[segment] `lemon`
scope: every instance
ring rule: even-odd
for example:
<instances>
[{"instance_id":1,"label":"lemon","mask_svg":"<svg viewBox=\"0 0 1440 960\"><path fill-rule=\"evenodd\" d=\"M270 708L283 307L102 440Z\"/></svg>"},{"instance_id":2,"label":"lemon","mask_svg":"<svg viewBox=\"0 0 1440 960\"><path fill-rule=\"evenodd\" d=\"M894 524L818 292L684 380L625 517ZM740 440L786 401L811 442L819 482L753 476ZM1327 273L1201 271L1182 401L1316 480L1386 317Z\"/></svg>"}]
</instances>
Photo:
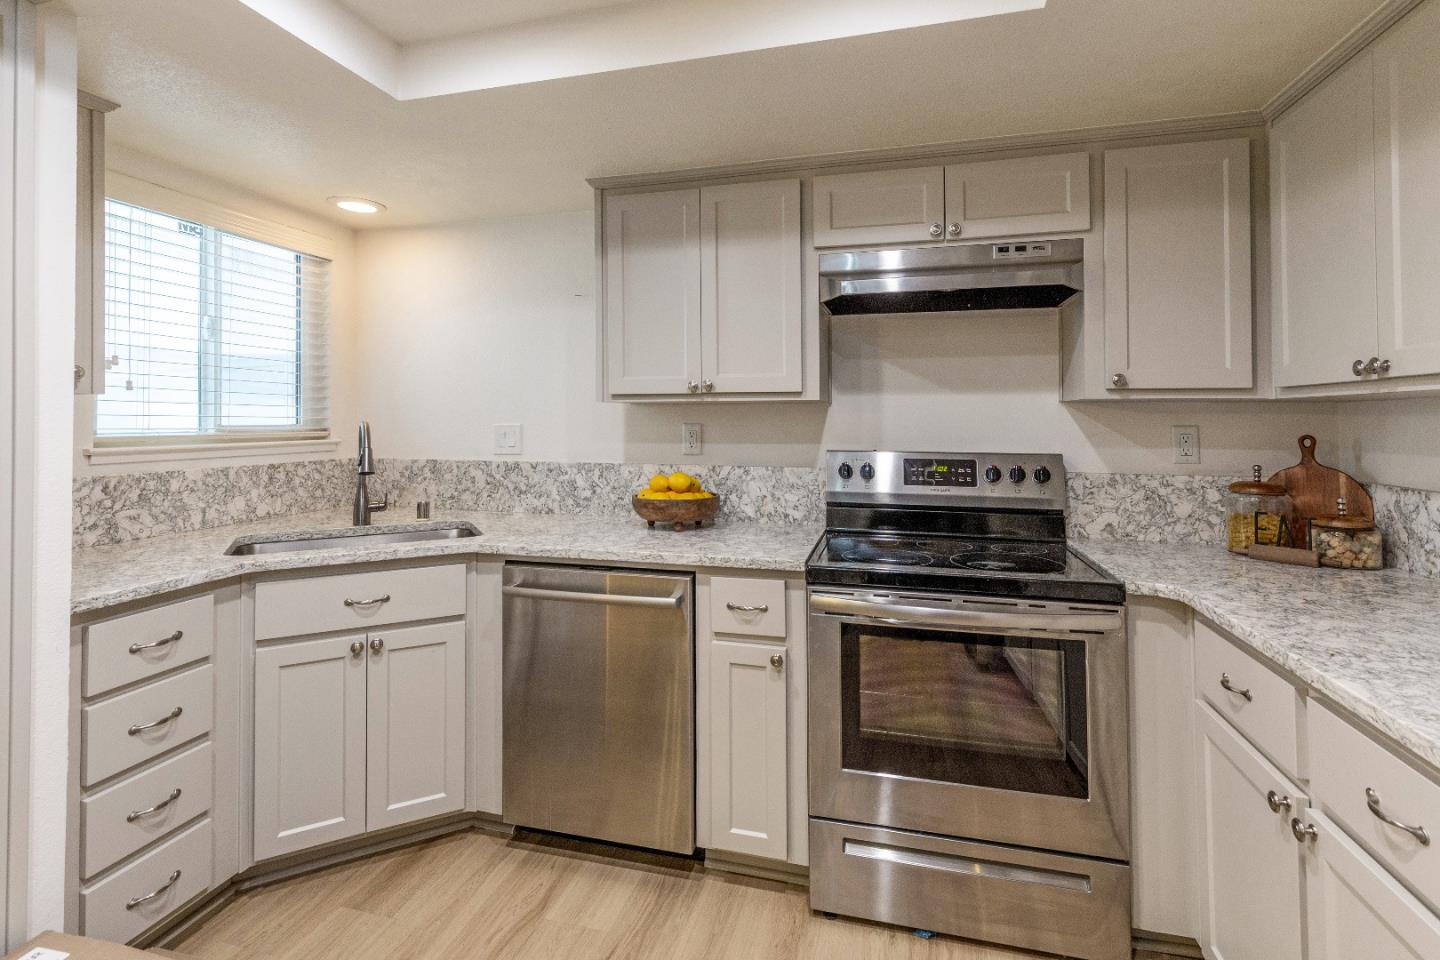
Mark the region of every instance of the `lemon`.
<instances>
[{"instance_id":1,"label":"lemon","mask_svg":"<svg viewBox=\"0 0 1440 960\"><path fill-rule=\"evenodd\" d=\"M669 489L669 478L663 474L656 474L650 479L649 484L650 491L662 492Z\"/></svg>"},{"instance_id":2,"label":"lemon","mask_svg":"<svg viewBox=\"0 0 1440 960\"><path fill-rule=\"evenodd\" d=\"M689 489L693 481L691 477L683 472L676 471L668 476L668 485L670 490L675 493L684 493Z\"/></svg>"}]
</instances>

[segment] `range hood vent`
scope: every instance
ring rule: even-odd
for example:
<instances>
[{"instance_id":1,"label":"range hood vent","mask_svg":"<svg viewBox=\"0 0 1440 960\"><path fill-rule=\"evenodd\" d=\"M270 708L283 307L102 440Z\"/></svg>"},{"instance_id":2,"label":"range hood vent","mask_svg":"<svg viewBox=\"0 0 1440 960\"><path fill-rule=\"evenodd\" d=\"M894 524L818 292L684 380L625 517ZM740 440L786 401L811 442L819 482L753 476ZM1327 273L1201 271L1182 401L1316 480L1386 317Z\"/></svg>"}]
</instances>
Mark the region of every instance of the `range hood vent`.
<instances>
[{"instance_id":1,"label":"range hood vent","mask_svg":"<svg viewBox=\"0 0 1440 960\"><path fill-rule=\"evenodd\" d=\"M1083 240L1068 239L977 244L953 244L937 247L823 253L820 257L821 299L832 315L870 315L987 310L1055 309L1083 290Z\"/></svg>"}]
</instances>

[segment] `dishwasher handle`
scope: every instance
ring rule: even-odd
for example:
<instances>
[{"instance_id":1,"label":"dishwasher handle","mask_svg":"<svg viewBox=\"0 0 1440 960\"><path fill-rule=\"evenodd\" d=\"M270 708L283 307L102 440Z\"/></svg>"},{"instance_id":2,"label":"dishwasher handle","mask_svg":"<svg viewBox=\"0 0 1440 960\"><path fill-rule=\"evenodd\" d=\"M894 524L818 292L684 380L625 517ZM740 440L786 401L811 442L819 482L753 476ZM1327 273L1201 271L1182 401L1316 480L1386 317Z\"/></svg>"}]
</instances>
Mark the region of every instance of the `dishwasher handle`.
<instances>
[{"instance_id":1,"label":"dishwasher handle","mask_svg":"<svg viewBox=\"0 0 1440 960\"><path fill-rule=\"evenodd\" d=\"M606 605L672 609L680 608L684 599L684 590L668 597L599 593L537 588L520 585L507 585L502 588L502 593L507 596L531 599Z\"/></svg>"}]
</instances>

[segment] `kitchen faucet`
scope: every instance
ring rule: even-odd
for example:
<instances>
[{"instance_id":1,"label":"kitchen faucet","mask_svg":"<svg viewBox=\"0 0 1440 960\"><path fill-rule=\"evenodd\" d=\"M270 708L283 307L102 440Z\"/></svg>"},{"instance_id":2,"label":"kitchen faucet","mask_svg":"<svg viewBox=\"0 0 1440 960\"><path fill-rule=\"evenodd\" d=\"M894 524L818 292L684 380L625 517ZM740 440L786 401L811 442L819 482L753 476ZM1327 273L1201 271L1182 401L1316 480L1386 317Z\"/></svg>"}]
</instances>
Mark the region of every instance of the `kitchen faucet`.
<instances>
[{"instance_id":1,"label":"kitchen faucet","mask_svg":"<svg viewBox=\"0 0 1440 960\"><path fill-rule=\"evenodd\" d=\"M368 421L362 419L359 425L358 446L357 481L353 510L353 525L358 526L370 525L372 513L385 510L387 506L387 500L383 497L377 501L370 501L367 485L367 477L374 474L373 457L370 440L370 430Z\"/></svg>"}]
</instances>

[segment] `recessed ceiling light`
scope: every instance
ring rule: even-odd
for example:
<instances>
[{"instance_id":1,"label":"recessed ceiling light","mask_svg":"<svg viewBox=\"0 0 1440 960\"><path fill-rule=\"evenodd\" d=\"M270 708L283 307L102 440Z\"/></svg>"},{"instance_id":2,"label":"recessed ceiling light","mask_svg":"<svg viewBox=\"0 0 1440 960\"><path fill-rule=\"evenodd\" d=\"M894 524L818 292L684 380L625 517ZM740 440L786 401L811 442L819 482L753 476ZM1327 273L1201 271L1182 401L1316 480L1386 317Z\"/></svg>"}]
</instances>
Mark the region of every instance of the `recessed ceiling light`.
<instances>
[{"instance_id":1,"label":"recessed ceiling light","mask_svg":"<svg viewBox=\"0 0 1440 960\"><path fill-rule=\"evenodd\" d=\"M365 214L374 214L386 211L386 206L376 201L358 197L332 196L327 200L342 209L351 212Z\"/></svg>"}]
</instances>

